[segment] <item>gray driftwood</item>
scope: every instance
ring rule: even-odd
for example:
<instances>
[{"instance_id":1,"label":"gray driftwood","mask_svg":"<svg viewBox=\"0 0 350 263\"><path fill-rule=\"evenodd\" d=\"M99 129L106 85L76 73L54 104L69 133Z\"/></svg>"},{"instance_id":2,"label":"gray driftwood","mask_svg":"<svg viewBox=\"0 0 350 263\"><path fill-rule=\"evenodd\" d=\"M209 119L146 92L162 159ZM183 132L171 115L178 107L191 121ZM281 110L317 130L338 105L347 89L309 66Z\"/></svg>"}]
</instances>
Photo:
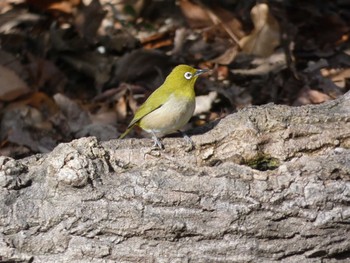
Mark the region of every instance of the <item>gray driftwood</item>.
<instances>
[{"instance_id":1,"label":"gray driftwood","mask_svg":"<svg viewBox=\"0 0 350 263\"><path fill-rule=\"evenodd\" d=\"M293 262L350 262L350 93L340 99L315 106L293 107L270 105L245 109L223 119L192 136L197 148L190 150L180 138L164 138L165 151L151 150L152 141L148 139L131 139L99 142L94 138L84 138L57 146L51 153L18 160L0 156L0 261L17 262Z\"/></svg>"}]
</instances>

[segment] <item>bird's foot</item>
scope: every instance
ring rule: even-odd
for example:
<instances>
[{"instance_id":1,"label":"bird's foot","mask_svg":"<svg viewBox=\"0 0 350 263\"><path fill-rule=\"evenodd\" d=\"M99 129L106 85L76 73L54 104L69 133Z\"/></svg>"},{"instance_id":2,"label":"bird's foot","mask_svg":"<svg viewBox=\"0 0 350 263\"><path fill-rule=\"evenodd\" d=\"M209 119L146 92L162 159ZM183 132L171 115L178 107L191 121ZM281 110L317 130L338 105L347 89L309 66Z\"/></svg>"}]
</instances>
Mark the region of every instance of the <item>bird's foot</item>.
<instances>
[{"instance_id":1,"label":"bird's foot","mask_svg":"<svg viewBox=\"0 0 350 263\"><path fill-rule=\"evenodd\" d=\"M157 148L157 146L160 150L164 149L164 145L163 144L160 140L160 138L159 140L153 132L152 140L153 138L154 142L154 146L153 144L152 148Z\"/></svg>"},{"instance_id":2,"label":"bird's foot","mask_svg":"<svg viewBox=\"0 0 350 263\"><path fill-rule=\"evenodd\" d=\"M188 148L189 151L193 150L195 147L195 145L192 139L185 133L180 131L183 136L184 139L186 143L189 147Z\"/></svg>"}]
</instances>

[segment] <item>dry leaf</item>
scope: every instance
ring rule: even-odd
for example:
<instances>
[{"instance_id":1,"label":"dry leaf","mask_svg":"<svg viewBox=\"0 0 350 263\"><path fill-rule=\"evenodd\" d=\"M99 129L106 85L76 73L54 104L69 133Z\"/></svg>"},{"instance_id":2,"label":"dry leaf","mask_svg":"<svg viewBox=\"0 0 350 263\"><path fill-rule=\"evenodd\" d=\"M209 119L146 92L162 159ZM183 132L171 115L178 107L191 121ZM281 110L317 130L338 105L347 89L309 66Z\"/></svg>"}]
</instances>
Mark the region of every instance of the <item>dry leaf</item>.
<instances>
[{"instance_id":1,"label":"dry leaf","mask_svg":"<svg viewBox=\"0 0 350 263\"><path fill-rule=\"evenodd\" d=\"M18 107L18 105L27 105L35 108L41 112L41 113L47 117L51 117L52 116L58 112L58 108L54 101L46 94L42 92L35 92L29 95L23 99L9 105L8 107L10 108L14 107Z\"/></svg>"},{"instance_id":2,"label":"dry leaf","mask_svg":"<svg viewBox=\"0 0 350 263\"><path fill-rule=\"evenodd\" d=\"M48 120L46 114L41 110L31 106L19 103L12 104L3 111L3 115L1 121L1 128L0 132L2 141L5 140L11 143L21 146L25 145L33 151L36 152L47 152L52 150L57 144L55 133L54 135L52 124Z\"/></svg>"},{"instance_id":3,"label":"dry leaf","mask_svg":"<svg viewBox=\"0 0 350 263\"><path fill-rule=\"evenodd\" d=\"M179 3L181 9L186 18L189 25L193 28L202 28L212 26L213 24L210 18L209 17L207 10L202 7L204 6L201 6L188 0L180 0Z\"/></svg>"},{"instance_id":4,"label":"dry leaf","mask_svg":"<svg viewBox=\"0 0 350 263\"><path fill-rule=\"evenodd\" d=\"M73 67L73 68L82 73L93 78L95 81L97 88L107 82L110 77L110 73L112 66L111 60L114 58L104 56L104 55L97 52L82 52L84 51L78 53L62 55L61 59Z\"/></svg>"},{"instance_id":5,"label":"dry leaf","mask_svg":"<svg viewBox=\"0 0 350 263\"><path fill-rule=\"evenodd\" d=\"M134 91L133 91L135 87L134 85L127 84L122 82L119 88L119 93L114 96L116 103L114 106L114 109L117 115L117 119L120 120L125 120L128 114L128 109L130 108L133 113L135 113L138 106L136 99L134 97ZM145 94L146 90L142 90L142 94Z\"/></svg>"},{"instance_id":6,"label":"dry leaf","mask_svg":"<svg viewBox=\"0 0 350 263\"><path fill-rule=\"evenodd\" d=\"M116 102L115 109L115 110L117 114L118 119L125 119L127 116L128 111L128 107L127 98L124 96L123 96ZM124 95L126 93L126 89L125 91Z\"/></svg>"},{"instance_id":7,"label":"dry leaf","mask_svg":"<svg viewBox=\"0 0 350 263\"><path fill-rule=\"evenodd\" d=\"M36 90L43 89L47 92L55 93L63 91L64 87L67 82L67 78L63 73L52 61L35 56L31 54L28 54L28 60L31 62L27 66L28 71L30 75L30 79L31 87Z\"/></svg>"},{"instance_id":8,"label":"dry leaf","mask_svg":"<svg viewBox=\"0 0 350 263\"><path fill-rule=\"evenodd\" d=\"M170 32L166 31L167 32L158 32L152 35L141 39L140 41L144 48L147 49L155 49L163 47L171 46L173 43Z\"/></svg>"},{"instance_id":9,"label":"dry leaf","mask_svg":"<svg viewBox=\"0 0 350 263\"><path fill-rule=\"evenodd\" d=\"M217 79L220 80L224 80L228 78L229 76L229 68L226 66L218 66L215 71L216 71L217 75Z\"/></svg>"},{"instance_id":10,"label":"dry leaf","mask_svg":"<svg viewBox=\"0 0 350 263\"><path fill-rule=\"evenodd\" d=\"M128 50L126 51L132 50L139 46L139 39L138 39L125 29L123 27L123 29L112 31L114 32L109 32L105 34L106 36L99 39L100 42L101 40L101 45L105 47L108 53L110 52L117 53L123 53L121 52Z\"/></svg>"},{"instance_id":11,"label":"dry leaf","mask_svg":"<svg viewBox=\"0 0 350 263\"><path fill-rule=\"evenodd\" d=\"M119 12L115 12L116 14L117 19L121 20L132 21L136 19L140 14L144 8L148 5L150 1L146 0L124 0L120 1L114 1L113 3L113 7Z\"/></svg>"},{"instance_id":12,"label":"dry leaf","mask_svg":"<svg viewBox=\"0 0 350 263\"><path fill-rule=\"evenodd\" d=\"M276 52L270 56L266 58L256 58L250 63L255 67L251 67L247 69L243 68L244 69L235 69L231 70L232 73L237 74L248 76L250 75L253 76L259 76L271 74L275 74L279 72L287 67L287 63L285 53L283 52Z\"/></svg>"},{"instance_id":13,"label":"dry leaf","mask_svg":"<svg viewBox=\"0 0 350 263\"><path fill-rule=\"evenodd\" d=\"M78 6L81 2L81 0L26 0L27 3L36 7L44 11L55 12L60 12L68 14L71 14L74 10L74 8Z\"/></svg>"},{"instance_id":14,"label":"dry leaf","mask_svg":"<svg viewBox=\"0 0 350 263\"><path fill-rule=\"evenodd\" d=\"M90 124L91 124L91 120L89 116L89 113L84 109L76 102L63 95L58 93L54 95L54 99L57 104L65 117L68 124L71 132L75 134L81 130L86 126Z\"/></svg>"},{"instance_id":15,"label":"dry leaf","mask_svg":"<svg viewBox=\"0 0 350 263\"><path fill-rule=\"evenodd\" d=\"M1 65L0 66L0 100L5 101L11 101L21 96L30 92L30 90L26 83L13 71Z\"/></svg>"},{"instance_id":16,"label":"dry leaf","mask_svg":"<svg viewBox=\"0 0 350 263\"><path fill-rule=\"evenodd\" d=\"M12 30L20 25L25 23L32 24L38 23L39 21L43 19L43 16L37 14L29 13L28 14L28 10L22 10L18 8L19 9L11 9L7 12L3 14L0 15L0 32L3 33L8 33Z\"/></svg>"},{"instance_id":17,"label":"dry leaf","mask_svg":"<svg viewBox=\"0 0 350 263\"><path fill-rule=\"evenodd\" d=\"M268 5L263 3L264 4L258 4L253 7L251 11L251 15L254 26L254 30L247 36L242 38L239 43L242 49L245 53L257 55L262 56L268 56L272 54L274 50L280 43L280 27L278 21L270 14Z\"/></svg>"},{"instance_id":18,"label":"dry leaf","mask_svg":"<svg viewBox=\"0 0 350 263\"><path fill-rule=\"evenodd\" d=\"M307 88L303 88L299 93L299 96L293 104L293 106L298 106L310 104L318 104L331 100L331 96L330 98L328 95L316 90L311 89Z\"/></svg>"},{"instance_id":19,"label":"dry leaf","mask_svg":"<svg viewBox=\"0 0 350 263\"><path fill-rule=\"evenodd\" d=\"M173 49L166 54L171 55L176 55L180 54L183 48L185 41L185 40L187 36L187 29L182 27L177 29L176 29L174 38Z\"/></svg>"},{"instance_id":20,"label":"dry leaf","mask_svg":"<svg viewBox=\"0 0 350 263\"><path fill-rule=\"evenodd\" d=\"M29 78L29 74L27 69L26 66L23 65L20 57L13 54L0 49L0 65L2 65L6 67L6 68L15 72L21 79L25 81Z\"/></svg>"},{"instance_id":21,"label":"dry leaf","mask_svg":"<svg viewBox=\"0 0 350 263\"><path fill-rule=\"evenodd\" d=\"M74 22L75 27L82 37L90 41L94 40L99 27L100 27L101 23L107 12L103 10L101 3L97 0L92 0L90 4L86 6L84 6L79 9Z\"/></svg>"},{"instance_id":22,"label":"dry leaf","mask_svg":"<svg viewBox=\"0 0 350 263\"><path fill-rule=\"evenodd\" d=\"M199 28L215 26L215 30L216 34L220 33L217 31L223 31L237 44L239 40L244 34L241 30L241 23L234 17L232 13L224 9L217 6L213 7L209 7L204 5L198 1L180 0L180 7L187 20L191 27L195 28Z\"/></svg>"},{"instance_id":23,"label":"dry leaf","mask_svg":"<svg viewBox=\"0 0 350 263\"><path fill-rule=\"evenodd\" d=\"M9 104L3 111L3 117L1 121L1 139L15 144L20 146L25 145L35 152L45 152L53 148L57 143L56 141L58 137L54 132L51 120L52 116L57 113L57 107L53 100L45 94L40 92L36 92L23 99Z\"/></svg>"},{"instance_id":24,"label":"dry leaf","mask_svg":"<svg viewBox=\"0 0 350 263\"><path fill-rule=\"evenodd\" d=\"M220 56L210 60L210 62L217 63L223 65L227 65L231 63L234 59L236 56L238 52L238 47L237 45L233 45L230 47L221 55Z\"/></svg>"},{"instance_id":25,"label":"dry leaf","mask_svg":"<svg viewBox=\"0 0 350 263\"><path fill-rule=\"evenodd\" d=\"M209 112L211 110L213 102L214 102L218 95L216 91L213 91L209 93L209 94L196 97L196 106L195 111L193 115L197 115L203 113Z\"/></svg>"},{"instance_id":26,"label":"dry leaf","mask_svg":"<svg viewBox=\"0 0 350 263\"><path fill-rule=\"evenodd\" d=\"M164 82L165 78L174 66L178 64L178 62L173 60L173 58L166 55L162 52L158 50L153 50L137 49L120 57L115 65L115 70L113 74L112 82L114 81L130 83L141 83L149 87L156 88L160 86Z\"/></svg>"},{"instance_id":27,"label":"dry leaf","mask_svg":"<svg viewBox=\"0 0 350 263\"><path fill-rule=\"evenodd\" d=\"M346 81L350 79L350 68L346 68L346 69L337 70L321 69L321 72L322 76L330 78L334 83L336 85L341 88L345 88L346 86Z\"/></svg>"},{"instance_id":28,"label":"dry leaf","mask_svg":"<svg viewBox=\"0 0 350 263\"><path fill-rule=\"evenodd\" d=\"M193 0L180 0L180 7L187 20L191 27L196 28L202 28L206 27L206 30L202 33L204 41L210 43L211 46L217 47L219 42L222 44L224 39L228 44L225 48L224 52L219 52L220 55L216 54L210 56L211 62L226 65L231 64L237 53L239 40L244 34L241 28L241 23L236 19L232 13L216 5L212 5L208 6L203 4L199 1ZM203 54L206 52L201 52L199 53ZM213 40L215 45L212 44Z\"/></svg>"},{"instance_id":29,"label":"dry leaf","mask_svg":"<svg viewBox=\"0 0 350 263\"><path fill-rule=\"evenodd\" d=\"M114 111L105 107L105 109L101 110L98 112L94 114L91 114L91 120L93 124L111 125L115 125L117 122L117 113Z\"/></svg>"}]
</instances>

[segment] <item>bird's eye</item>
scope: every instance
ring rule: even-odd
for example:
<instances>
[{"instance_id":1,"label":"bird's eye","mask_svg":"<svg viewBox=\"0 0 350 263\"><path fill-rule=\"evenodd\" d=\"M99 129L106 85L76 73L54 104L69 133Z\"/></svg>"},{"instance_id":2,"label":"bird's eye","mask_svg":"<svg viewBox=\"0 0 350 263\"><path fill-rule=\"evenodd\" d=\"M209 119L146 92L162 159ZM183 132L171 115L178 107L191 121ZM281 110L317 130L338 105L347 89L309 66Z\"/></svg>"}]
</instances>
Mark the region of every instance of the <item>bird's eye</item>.
<instances>
[{"instance_id":1,"label":"bird's eye","mask_svg":"<svg viewBox=\"0 0 350 263\"><path fill-rule=\"evenodd\" d=\"M192 73L188 72L187 71L184 75L185 78L189 80L190 79L192 78Z\"/></svg>"}]
</instances>

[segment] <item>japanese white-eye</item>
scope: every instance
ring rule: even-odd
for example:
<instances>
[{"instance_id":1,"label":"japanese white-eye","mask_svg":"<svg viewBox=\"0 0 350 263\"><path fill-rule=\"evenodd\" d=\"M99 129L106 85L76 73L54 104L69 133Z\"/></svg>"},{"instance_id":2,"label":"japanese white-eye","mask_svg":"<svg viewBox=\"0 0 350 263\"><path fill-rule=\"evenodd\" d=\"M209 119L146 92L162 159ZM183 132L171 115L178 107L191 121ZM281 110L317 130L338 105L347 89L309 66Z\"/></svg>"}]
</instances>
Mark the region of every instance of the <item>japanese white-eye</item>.
<instances>
[{"instance_id":1,"label":"japanese white-eye","mask_svg":"<svg viewBox=\"0 0 350 263\"><path fill-rule=\"evenodd\" d=\"M163 148L162 144L158 138L173 132L178 131L189 121L192 116L195 109L195 96L194 85L199 75L208 71L207 69L196 69L187 65L177 65L167 77L163 84L151 94L148 98L137 110L127 129L119 138L124 138L135 125L140 127L147 132L151 134L156 146ZM188 136L184 136L186 140L191 142L191 140Z\"/></svg>"}]
</instances>

